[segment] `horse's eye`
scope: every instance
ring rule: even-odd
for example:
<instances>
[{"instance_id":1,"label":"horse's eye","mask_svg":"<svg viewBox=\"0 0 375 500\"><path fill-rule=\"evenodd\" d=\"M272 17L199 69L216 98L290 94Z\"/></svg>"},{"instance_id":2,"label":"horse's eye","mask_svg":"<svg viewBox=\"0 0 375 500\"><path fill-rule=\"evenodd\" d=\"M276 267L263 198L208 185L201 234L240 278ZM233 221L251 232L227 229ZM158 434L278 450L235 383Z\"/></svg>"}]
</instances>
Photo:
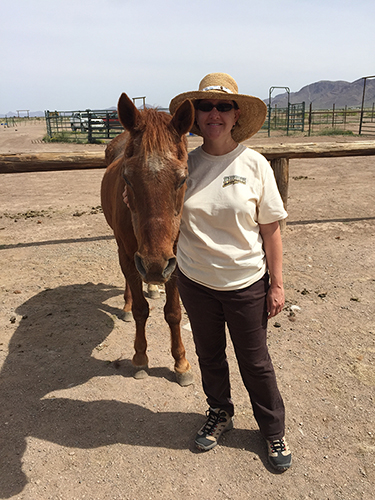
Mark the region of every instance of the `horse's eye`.
<instances>
[{"instance_id":1,"label":"horse's eye","mask_svg":"<svg viewBox=\"0 0 375 500\"><path fill-rule=\"evenodd\" d=\"M125 150L124 154L125 158L131 158L134 154L134 147L133 143L129 143L125 149Z\"/></svg>"},{"instance_id":2,"label":"horse's eye","mask_svg":"<svg viewBox=\"0 0 375 500\"><path fill-rule=\"evenodd\" d=\"M187 177L183 177L185 178L181 179L177 187L177 189L180 189L185 183L187 179Z\"/></svg>"},{"instance_id":3,"label":"horse's eye","mask_svg":"<svg viewBox=\"0 0 375 500\"><path fill-rule=\"evenodd\" d=\"M131 184L125 174L123 172L122 176L127 186L131 187Z\"/></svg>"}]
</instances>

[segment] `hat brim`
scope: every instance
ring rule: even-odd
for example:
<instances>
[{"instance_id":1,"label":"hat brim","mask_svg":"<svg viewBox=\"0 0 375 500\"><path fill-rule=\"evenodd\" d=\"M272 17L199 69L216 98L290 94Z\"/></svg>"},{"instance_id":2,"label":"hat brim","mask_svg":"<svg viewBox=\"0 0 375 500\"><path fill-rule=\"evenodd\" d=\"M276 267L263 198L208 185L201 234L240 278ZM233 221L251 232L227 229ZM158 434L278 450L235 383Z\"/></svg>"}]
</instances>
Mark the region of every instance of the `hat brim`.
<instances>
[{"instance_id":1,"label":"hat brim","mask_svg":"<svg viewBox=\"0 0 375 500\"><path fill-rule=\"evenodd\" d=\"M241 111L240 116L232 132L233 139L237 142L242 142L255 134L260 130L264 123L267 115L267 106L262 100L256 97L242 94L234 94L218 91L190 91L178 95L171 100L169 107L171 114L174 114L180 104L187 99L193 100L208 99L233 100L237 103ZM195 122L190 131L194 134L201 136L202 135Z\"/></svg>"}]
</instances>

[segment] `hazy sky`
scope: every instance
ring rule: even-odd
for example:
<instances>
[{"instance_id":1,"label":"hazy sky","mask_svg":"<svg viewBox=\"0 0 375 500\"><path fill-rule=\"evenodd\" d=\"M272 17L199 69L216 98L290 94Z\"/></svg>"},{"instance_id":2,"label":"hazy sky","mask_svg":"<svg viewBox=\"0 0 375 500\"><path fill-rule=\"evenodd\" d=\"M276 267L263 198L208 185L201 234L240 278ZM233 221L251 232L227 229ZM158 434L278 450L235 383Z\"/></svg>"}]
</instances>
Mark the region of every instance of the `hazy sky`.
<instances>
[{"instance_id":1,"label":"hazy sky","mask_svg":"<svg viewBox=\"0 0 375 500\"><path fill-rule=\"evenodd\" d=\"M375 76L375 0L192 0L188 1L166 0L0 0L1 81L0 86L0 114L25 108L32 111L47 110L101 109L116 105L120 92L126 92L130 97L145 96L148 104L167 107L171 98L181 92L197 89L200 80L208 73L216 71L229 73L236 79L240 92L267 99L270 86L288 86L293 93L306 85L321 80L338 80L353 81L364 76Z\"/></svg>"}]
</instances>

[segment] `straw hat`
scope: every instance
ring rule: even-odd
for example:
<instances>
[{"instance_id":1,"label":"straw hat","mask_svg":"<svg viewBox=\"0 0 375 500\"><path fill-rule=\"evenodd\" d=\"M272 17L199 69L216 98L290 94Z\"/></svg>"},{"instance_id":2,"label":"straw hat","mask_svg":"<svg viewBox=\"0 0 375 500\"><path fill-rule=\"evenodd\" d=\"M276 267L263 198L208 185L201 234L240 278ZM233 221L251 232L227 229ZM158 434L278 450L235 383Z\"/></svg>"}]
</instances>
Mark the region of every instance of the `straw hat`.
<instances>
[{"instance_id":1,"label":"straw hat","mask_svg":"<svg viewBox=\"0 0 375 500\"><path fill-rule=\"evenodd\" d=\"M230 75L223 73L210 73L201 80L198 91L191 91L180 94L173 98L169 107L171 114L173 114L181 103L187 99L195 100L204 99L213 99L232 100L236 102L241 111L240 116L232 132L233 139L237 142L242 142L255 134L262 126L265 120L267 113L267 106L261 99L249 95L239 94L237 83ZM195 122L190 131L197 135L201 135L200 131Z\"/></svg>"}]
</instances>

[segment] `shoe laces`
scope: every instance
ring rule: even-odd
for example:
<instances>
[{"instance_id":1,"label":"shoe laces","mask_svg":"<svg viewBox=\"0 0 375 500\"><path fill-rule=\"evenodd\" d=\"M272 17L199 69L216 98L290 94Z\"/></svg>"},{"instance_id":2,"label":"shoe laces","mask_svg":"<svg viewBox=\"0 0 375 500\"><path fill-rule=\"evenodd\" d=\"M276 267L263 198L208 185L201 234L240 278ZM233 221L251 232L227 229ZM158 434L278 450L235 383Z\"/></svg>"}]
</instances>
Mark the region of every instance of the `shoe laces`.
<instances>
[{"instance_id":1,"label":"shoe laces","mask_svg":"<svg viewBox=\"0 0 375 500\"><path fill-rule=\"evenodd\" d=\"M210 409L206 411L206 415L208 419L204 426L202 430L205 434L212 435L216 428L219 422L224 421L225 419L222 415L220 411L216 412L211 409Z\"/></svg>"},{"instance_id":2,"label":"shoe laces","mask_svg":"<svg viewBox=\"0 0 375 500\"><path fill-rule=\"evenodd\" d=\"M282 439L271 441L270 442L270 446L273 453L278 452L276 453L282 452L286 450L286 446L283 438L280 438Z\"/></svg>"}]
</instances>

